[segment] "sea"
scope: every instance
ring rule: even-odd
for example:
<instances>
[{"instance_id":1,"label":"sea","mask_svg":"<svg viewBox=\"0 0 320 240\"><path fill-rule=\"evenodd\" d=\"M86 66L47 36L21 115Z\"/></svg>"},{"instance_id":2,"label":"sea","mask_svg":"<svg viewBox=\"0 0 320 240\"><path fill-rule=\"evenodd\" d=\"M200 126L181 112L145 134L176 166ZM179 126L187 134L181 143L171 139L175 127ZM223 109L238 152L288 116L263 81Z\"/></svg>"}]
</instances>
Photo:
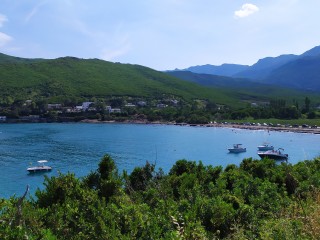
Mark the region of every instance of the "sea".
<instances>
[{"instance_id":1,"label":"sea","mask_svg":"<svg viewBox=\"0 0 320 240\"><path fill-rule=\"evenodd\" d=\"M225 167L230 164L239 165L244 158L260 159L257 153L257 146L267 142L276 148L283 148L285 153L289 155L289 163L294 164L300 161L313 159L320 156L320 135L299 133L258 130L250 130L215 127L186 126L147 124L91 123L31 123L29 124L0 124L0 198L18 197L23 195L28 184L30 188L29 196L33 196L37 189L44 189L44 180L45 174L49 177L70 172L81 178L96 170L100 161L105 154L109 154L113 158L120 174L124 170L129 173L136 167L142 167L148 162L168 173L177 160L184 159L197 162L201 161L205 165L220 166ZM48 164L54 168L51 172L42 174L29 174L26 168L36 165L38 160L48 160ZM229 153L228 148L239 142L248 149L245 153L234 154Z\"/></svg>"}]
</instances>

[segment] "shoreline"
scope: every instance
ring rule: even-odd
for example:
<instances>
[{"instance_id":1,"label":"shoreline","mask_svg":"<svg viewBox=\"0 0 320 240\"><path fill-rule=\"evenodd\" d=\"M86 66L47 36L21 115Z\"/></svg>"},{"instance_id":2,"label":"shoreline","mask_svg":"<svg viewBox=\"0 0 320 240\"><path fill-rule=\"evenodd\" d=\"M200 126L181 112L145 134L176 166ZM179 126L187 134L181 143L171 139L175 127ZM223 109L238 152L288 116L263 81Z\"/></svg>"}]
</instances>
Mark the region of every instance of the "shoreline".
<instances>
[{"instance_id":1,"label":"shoreline","mask_svg":"<svg viewBox=\"0 0 320 240\"><path fill-rule=\"evenodd\" d=\"M166 122L162 122L158 121L154 122L131 120L123 121L124 122L112 121L106 121L92 120L86 119L79 122L84 123L103 123L108 124L106 123L133 124L144 124L149 125L147 124L153 125L151 124L158 125L172 125L179 126L202 127L210 127L225 128L242 129L246 130L267 131L290 132L296 133L319 134L320 134L320 128L306 128L299 126L300 127L295 127L273 126L262 126L252 125L230 124L217 123L201 124L190 124L184 123Z\"/></svg>"},{"instance_id":2,"label":"shoreline","mask_svg":"<svg viewBox=\"0 0 320 240\"><path fill-rule=\"evenodd\" d=\"M0 122L0 124L14 124L37 123L79 123L102 124L114 123L119 124L134 124L157 125L172 125L179 126L202 127L211 127L224 128L241 129L245 130L266 131L291 132L296 133L316 134L320 134L320 127L315 128L298 126L298 127L275 126L251 125L238 124L234 123L219 123L197 124L180 123L172 122L168 122L156 121L152 122L145 120L133 120L117 121L113 120L109 121L100 121L96 119L85 119L80 121L63 121L59 122L38 120L39 121L12 121Z\"/></svg>"}]
</instances>

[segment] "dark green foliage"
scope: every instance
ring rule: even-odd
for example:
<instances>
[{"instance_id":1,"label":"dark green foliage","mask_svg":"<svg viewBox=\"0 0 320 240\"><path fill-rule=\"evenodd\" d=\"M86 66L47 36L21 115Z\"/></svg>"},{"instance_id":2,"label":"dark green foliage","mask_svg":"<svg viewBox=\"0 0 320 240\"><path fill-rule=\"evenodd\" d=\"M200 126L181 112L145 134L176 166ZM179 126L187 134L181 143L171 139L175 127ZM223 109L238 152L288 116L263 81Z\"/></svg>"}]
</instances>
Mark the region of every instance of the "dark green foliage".
<instances>
[{"instance_id":1,"label":"dark green foliage","mask_svg":"<svg viewBox=\"0 0 320 240\"><path fill-rule=\"evenodd\" d=\"M184 159L185 160L178 160L174 166L171 169L169 173L169 175L174 175L179 176L183 174L184 173L189 173L187 174L193 173L196 168L196 163L194 162L188 161Z\"/></svg>"},{"instance_id":2,"label":"dark green foliage","mask_svg":"<svg viewBox=\"0 0 320 240\"><path fill-rule=\"evenodd\" d=\"M41 121L56 122L81 121L86 119L104 121L156 121L198 124L206 124L210 122L226 119L240 120L248 118L259 119L263 118L296 119L301 118L301 114L306 114L308 119L318 118L315 110L316 104L319 100L319 95L311 92L303 92L250 82L240 79L234 79L209 75L202 75L195 77L193 73L184 73L183 76L191 74L196 78L195 84L172 76L143 66L108 62L96 59L82 59L67 57L50 60L16 58L0 54L0 61L0 115L6 116L11 121L18 121L21 116L40 115ZM72 112L72 108L86 101L93 101L92 107L96 110L82 112ZM141 100L148 102L146 107L129 108L124 105L132 100L135 104ZM62 109L56 110L48 109L48 103L56 103L61 104ZM106 106L121 109L121 113L110 113L106 110ZM167 105L164 109L156 107L159 103ZM285 105L294 98L293 105ZM255 103L259 107L250 107L250 103ZM311 107L311 98L315 105ZM26 100L33 101L26 105ZM171 100L178 100L174 105ZM299 104L304 107L299 110ZM266 105L270 101L270 106Z\"/></svg>"},{"instance_id":3,"label":"dark green foliage","mask_svg":"<svg viewBox=\"0 0 320 240\"><path fill-rule=\"evenodd\" d=\"M90 173L83 181L86 186L90 188L98 191L99 196L104 198L108 201L110 197L111 197L116 194L119 189L121 185L121 183L114 161L109 155L105 155L100 162L97 171L93 172Z\"/></svg>"},{"instance_id":4,"label":"dark green foliage","mask_svg":"<svg viewBox=\"0 0 320 240\"><path fill-rule=\"evenodd\" d=\"M229 165L224 169L220 167L205 166L200 162L178 160L167 175L148 162L142 167L137 167L129 174L125 172L119 177L114 161L108 154L101 159L97 170L81 180L69 173L45 179L45 189L36 191L36 199L23 201L21 215L17 211L17 199L0 200L0 239L172 239L295 239L316 239L320 234L312 224L316 219L318 211L314 202L318 199L316 194L320 188L320 160L306 161L294 165L286 164L277 164L272 160L265 160L244 159L240 166ZM311 221L304 221L308 213Z\"/></svg>"},{"instance_id":5,"label":"dark green foliage","mask_svg":"<svg viewBox=\"0 0 320 240\"><path fill-rule=\"evenodd\" d=\"M147 162L145 166L141 168L142 167L136 167L132 172L128 178L127 184L127 188L130 192L131 190L138 191L145 191L150 181L153 177L154 167L156 167L148 162Z\"/></svg>"},{"instance_id":6,"label":"dark green foliage","mask_svg":"<svg viewBox=\"0 0 320 240\"><path fill-rule=\"evenodd\" d=\"M145 67L136 65L113 63L95 59L82 59L67 57L50 60L39 60L19 59L8 56L2 61L0 60L0 82L2 90L0 96L1 99L6 99L9 95L15 99L31 99L35 100L45 98L51 101L55 99L59 101L73 98L90 97L120 96L159 97L163 95L175 95L189 100L197 98L210 99L214 102L231 102L229 97L219 91L212 89L207 89L196 84L189 83L167 75L167 74ZM119 106L119 103L113 102L111 106Z\"/></svg>"}]
</instances>

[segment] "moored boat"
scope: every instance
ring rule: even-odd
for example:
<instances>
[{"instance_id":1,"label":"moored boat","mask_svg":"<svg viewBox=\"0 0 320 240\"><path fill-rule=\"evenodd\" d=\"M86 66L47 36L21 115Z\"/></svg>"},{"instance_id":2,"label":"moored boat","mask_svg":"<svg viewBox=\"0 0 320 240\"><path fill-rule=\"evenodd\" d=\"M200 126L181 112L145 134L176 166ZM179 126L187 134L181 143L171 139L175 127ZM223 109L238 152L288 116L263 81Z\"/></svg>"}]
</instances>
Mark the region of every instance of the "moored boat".
<instances>
[{"instance_id":1,"label":"moored boat","mask_svg":"<svg viewBox=\"0 0 320 240\"><path fill-rule=\"evenodd\" d=\"M282 151L284 151L284 149L280 148L277 150L271 150L260 152L258 152L258 155L262 158L260 159L267 158L275 160L288 160L288 154L284 154Z\"/></svg>"},{"instance_id":2,"label":"moored boat","mask_svg":"<svg viewBox=\"0 0 320 240\"><path fill-rule=\"evenodd\" d=\"M47 160L41 160L37 161L39 165L31 167L27 168L27 171L29 171L29 173L43 172L47 172L52 170L52 168L53 167L45 165L45 163L49 162Z\"/></svg>"},{"instance_id":3,"label":"moored boat","mask_svg":"<svg viewBox=\"0 0 320 240\"><path fill-rule=\"evenodd\" d=\"M274 147L270 145L267 143L263 143L262 145L258 146L258 151L261 152L270 150L274 150Z\"/></svg>"},{"instance_id":4,"label":"moored boat","mask_svg":"<svg viewBox=\"0 0 320 240\"><path fill-rule=\"evenodd\" d=\"M232 153L237 153L246 152L246 148L242 147L242 144L235 144L234 143L233 148L228 148L229 152Z\"/></svg>"}]
</instances>

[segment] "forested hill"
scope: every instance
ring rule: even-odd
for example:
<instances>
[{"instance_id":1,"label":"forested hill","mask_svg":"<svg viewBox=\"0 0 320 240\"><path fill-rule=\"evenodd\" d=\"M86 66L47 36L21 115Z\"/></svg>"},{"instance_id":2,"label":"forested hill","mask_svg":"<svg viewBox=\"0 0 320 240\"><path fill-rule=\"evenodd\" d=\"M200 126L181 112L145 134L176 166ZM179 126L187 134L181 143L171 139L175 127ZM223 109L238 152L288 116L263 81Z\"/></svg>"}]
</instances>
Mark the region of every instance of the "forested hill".
<instances>
[{"instance_id":1,"label":"forested hill","mask_svg":"<svg viewBox=\"0 0 320 240\"><path fill-rule=\"evenodd\" d=\"M59 103L72 98L80 99L103 98L110 96L128 96L157 99L167 96L172 96L184 99L188 101L196 99L205 99L218 104L223 104L236 107L244 105L246 101L267 101L273 98L280 98L288 100L296 99L300 100L305 98L306 92L298 92L250 82L240 79L225 78L221 77L218 79L215 77L206 79L209 75L201 75L200 82L198 78L192 80L179 76L172 76L168 73L157 71L150 68L139 65L114 63L97 59L81 59L73 57L66 57L54 59L31 59L19 58L0 54L0 83L1 89L0 96L0 100L5 103L20 100L24 101L28 99L35 100L40 100L45 99L51 102Z\"/></svg>"},{"instance_id":2,"label":"forested hill","mask_svg":"<svg viewBox=\"0 0 320 240\"><path fill-rule=\"evenodd\" d=\"M0 97L10 96L16 98L24 99L42 97L56 97L70 96L101 97L113 95L142 96L142 97L149 96L175 95L187 99L192 99L199 98L210 99L215 102L225 102L229 103L235 101L219 90L209 89L190 82L183 81L158 71L138 65L114 63L96 59L80 59L72 57L67 57L50 60L40 59L29 59L17 58L1 54L0 57L0 84L2 89Z\"/></svg>"},{"instance_id":3,"label":"forested hill","mask_svg":"<svg viewBox=\"0 0 320 240\"><path fill-rule=\"evenodd\" d=\"M0 63L29 63L34 62L45 61L47 60L43 59L38 58L34 59L23 58L15 57L7 55L0 53Z\"/></svg>"}]
</instances>

